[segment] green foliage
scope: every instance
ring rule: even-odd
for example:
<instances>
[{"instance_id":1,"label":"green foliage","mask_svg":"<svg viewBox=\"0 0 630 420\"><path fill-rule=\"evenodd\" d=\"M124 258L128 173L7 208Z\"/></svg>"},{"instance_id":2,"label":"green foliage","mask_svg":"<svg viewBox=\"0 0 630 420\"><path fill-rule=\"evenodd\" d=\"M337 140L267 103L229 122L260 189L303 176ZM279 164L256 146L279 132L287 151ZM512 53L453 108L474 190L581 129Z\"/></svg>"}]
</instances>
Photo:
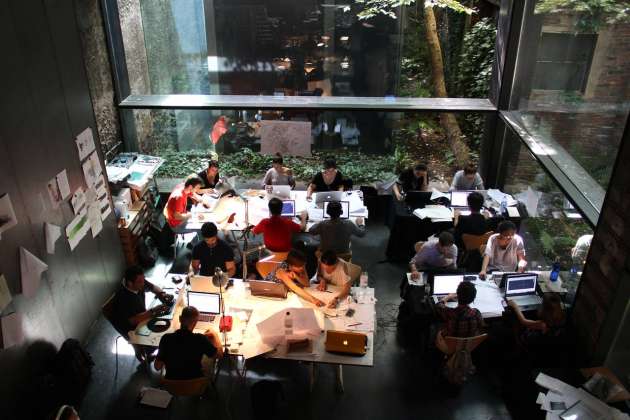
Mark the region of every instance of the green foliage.
<instances>
[{"instance_id":1,"label":"green foliage","mask_svg":"<svg viewBox=\"0 0 630 420\"><path fill-rule=\"evenodd\" d=\"M630 3L626 0L541 0L536 5L535 11L537 14L558 13L564 13L577 16L576 29L581 32L597 32L600 27L605 24L612 24L624 22L630 22Z\"/></svg>"},{"instance_id":2,"label":"green foliage","mask_svg":"<svg viewBox=\"0 0 630 420\"><path fill-rule=\"evenodd\" d=\"M529 218L525 221L526 227L525 229L534 240L534 247L537 247L546 261L549 265L555 261L560 262L562 268L567 269L572 265L571 256L571 250L580 236L587 234L592 234L592 230L584 223L579 221L561 218L560 219L541 217Z\"/></svg>"},{"instance_id":3,"label":"green foliage","mask_svg":"<svg viewBox=\"0 0 630 420\"><path fill-rule=\"evenodd\" d=\"M359 19L369 19L379 15L384 15L394 19L396 18L396 9L402 6L409 6L417 2L414 0L357 0L356 3L362 5L362 9L358 14ZM470 14L474 13L474 9L466 6L456 0L425 0L424 3L425 7L434 7L447 8L454 11L462 13Z\"/></svg>"}]
</instances>

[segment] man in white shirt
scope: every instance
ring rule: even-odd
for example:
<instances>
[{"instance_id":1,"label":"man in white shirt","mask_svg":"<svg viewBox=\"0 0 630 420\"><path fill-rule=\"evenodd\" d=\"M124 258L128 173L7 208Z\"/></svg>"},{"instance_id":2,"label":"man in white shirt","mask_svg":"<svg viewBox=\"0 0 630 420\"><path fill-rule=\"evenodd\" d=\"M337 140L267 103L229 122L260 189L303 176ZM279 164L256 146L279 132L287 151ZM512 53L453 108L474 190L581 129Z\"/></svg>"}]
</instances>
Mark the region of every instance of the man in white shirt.
<instances>
[{"instance_id":1,"label":"man in white shirt","mask_svg":"<svg viewBox=\"0 0 630 420\"><path fill-rule=\"evenodd\" d=\"M477 167L473 164L469 163L463 169L456 172L452 181L451 188L450 186L449 191L460 191L481 190L485 189L484 188L483 180L477 171Z\"/></svg>"},{"instance_id":2,"label":"man in white shirt","mask_svg":"<svg viewBox=\"0 0 630 420\"><path fill-rule=\"evenodd\" d=\"M512 221L504 221L499 224L498 229L498 233L493 234L488 240L484 254L481 272L479 274L479 278L485 278L487 271L513 272L514 271L523 272L527 264L525 257L525 252L523 239L516 232L516 227Z\"/></svg>"}]
</instances>

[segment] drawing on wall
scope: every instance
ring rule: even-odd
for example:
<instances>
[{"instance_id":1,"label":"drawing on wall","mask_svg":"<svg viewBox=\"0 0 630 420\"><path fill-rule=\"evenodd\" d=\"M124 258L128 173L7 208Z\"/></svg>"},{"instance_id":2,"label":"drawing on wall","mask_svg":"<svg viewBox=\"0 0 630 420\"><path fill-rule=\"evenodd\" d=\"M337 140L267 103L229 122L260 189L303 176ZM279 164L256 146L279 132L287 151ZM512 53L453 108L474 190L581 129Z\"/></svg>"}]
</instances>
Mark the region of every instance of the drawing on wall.
<instances>
[{"instance_id":1,"label":"drawing on wall","mask_svg":"<svg viewBox=\"0 0 630 420\"><path fill-rule=\"evenodd\" d=\"M272 155L279 153L283 155L304 156L311 156L311 123L302 121L264 121L260 121L261 149L261 154Z\"/></svg>"},{"instance_id":2,"label":"drawing on wall","mask_svg":"<svg viewBox=\"0 0 630 420\"><path fill-rule=\"evenodd\" d=\"M3 232L17 225L17 221L10 197L8 193L0 196L0 239Z\"/></svg>"},{"instance_id":3,"label":"drawing on wall","mask_svg":"<svg viewBox=\"0 0 630 420\"><path fill-rule=\"evenodd\" d=\"M61 235L61 229L59 226L51 224L46 222L44 225L45 236L46 242L46 249L49 254L54 254L55 250L55 243Z\"/></svg>"},{"instance_id":4,"label":"drawing on wall","mask_svg":"<svg viewBox=\"0 0 630 420\"><path fill-rule=\"evenodd\" d=\"M86 161L82 165L85 178L88 188L94 186L98 181L98 176L102 174L102 169L96 152L93 152Z\"/></svg>"},{"instance_id":5,"label":"drawing on wall","mask_svg":"<svg viewBox=\"0 0 630 420\"><path fill-rule=\"evenodd\" d=\"M83 161L91 152L95 150L95 146L92 131L93 130L89 127L82 131L76 138L76 142L80 160Z\"/></svg>"},{"instance_id":6,"label":"drawing on wall","mask_svg":"<svg viewBox=\"0 0 630 420\"><path fill-rule=\"evenodd\" d=\"M79 243L90 229L90 223L89 223L87 211L85 209L75 217L66 228L66 234L71 250L74 250Z\"/></svg>"},{"instance_id":7,"label":"drawing on wall","mask_svg":"<svg viewBox=\"0 0 630 420\"><path fill-rule=\"evenodd\" d=\"M59 189L58 182L56 176L47 183L47 189L48 193L53 209L59 209L60 204L63 200L62 195Z\"/></svg>"},{"instance_id":8,"label":"drawing on wall","mask_svg":"<svg viewBox=\"0 0 630 420\"><path fill-rule=\"evenodd\" d=\"M72 196L71 200L71 204L75 215L78 214L85 209L86 203L86 197L83 188L79 186Z\"/></svg>"},{"instance_id":9,"label":"drawing on wall","mask_svg":"<svg viewBox=\"0 0 630 420\"><path fill-rule=\"evenodd\" d=\"M56 178L58 186L59 191L62 199L64 200L68 198L69 197L71 193L66 171L65 169L58 174L57 174Z\"/></svg>"}]
</instances>

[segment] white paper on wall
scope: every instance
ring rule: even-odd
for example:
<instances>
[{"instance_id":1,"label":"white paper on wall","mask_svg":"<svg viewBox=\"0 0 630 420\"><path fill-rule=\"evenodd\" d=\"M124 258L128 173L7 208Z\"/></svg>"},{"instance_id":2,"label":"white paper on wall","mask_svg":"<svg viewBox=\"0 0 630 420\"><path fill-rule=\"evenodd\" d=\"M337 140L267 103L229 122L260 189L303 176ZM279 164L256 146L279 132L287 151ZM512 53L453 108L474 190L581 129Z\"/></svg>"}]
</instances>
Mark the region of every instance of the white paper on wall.
<instances>
[{"instance_id":1,"label":"white paper on wall","mask_svg":"<svg viewBox=\"0 0 630 420\"><path fill-rule=\"evenodd\" d=\"M71 193L66 171L65 169L58 174L57 174L56 178L58 186L59 191L63 200L67 199L69 197Z\"/></svg>"},{"instance_id":2,"label":"white paper on wall","mask_svg":"<svg viewBox=\"0 0 630 420\"><path fill-rule=\"evenodd\" d=\"M79 243L83 238L91 227L88 218L87 211L85 210L76 216L66 228L66 236L70 245L71 250L74 250Z\"/></svg>"},{"instance_id":3,"label":"white paper on wall","mask_svg":"<svg viewBox=\"0 0 630 420\"><path fill-rule=\"evenodd\" d=\"M20 246L20 264L21 274L22 294L28 298L35 296L39 287L42 273L48 269L47 264L42 261L33 254L24 248Z\"/></svg>"},{"instance_id":4,"label":"white paper on wall","mask_svg":"<svg viewBox=\"0 0 630 420\"><path fill-rule=\"evenodd\" d=\"M17 219L10 198L9 193L0 196L0 239L3 232L4 232L17 225Z\"/></svg>"},{"instance_id":5,"label":"white paper on wall","mask_svg":"<svg viewBox=\"0 0 630 420\"><path fill-rule=\"evenodd\" d=\"M61 228L58 226L49 223L45 223L44 225L46 245L47 251L50 254L54 254L55 250L55 244L61 235Z\"/></svg>"},{"instance_id":6,"label":"white paper on wall","mask_svg":"<svg viewBox=\"0 0 630 420\"><path fill-rule=\"evenodd\" d=\"M95 150L95 147L92 130L89 126L76 137L76 142L80 160L83 161L91 152Z\"/></svg>"}]
</instances>

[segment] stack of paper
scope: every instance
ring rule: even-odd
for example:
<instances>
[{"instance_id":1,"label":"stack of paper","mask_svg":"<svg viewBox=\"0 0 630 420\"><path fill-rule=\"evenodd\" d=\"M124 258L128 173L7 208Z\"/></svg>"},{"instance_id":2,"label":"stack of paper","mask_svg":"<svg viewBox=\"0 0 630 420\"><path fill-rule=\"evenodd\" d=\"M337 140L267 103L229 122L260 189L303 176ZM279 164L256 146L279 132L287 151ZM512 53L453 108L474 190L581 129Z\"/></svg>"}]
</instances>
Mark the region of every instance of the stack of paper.
<instances>
[{"instance_id":1,"label":"stack of paper","mask_svg":"<svg viewBox=\"0 0 630 420\"><path fill-rule=\"evenodd\" d=\"M142 387L140 394L141 396L140 403L144 405L161 408L166 408L169 404L172 398L172 396L166 391L154 388L148 387Z\"/></svg>"},{"instance_id":2,"label":"stack of paper","mask_svg":"<svg viewBox=\"0 0 630 420\"><path fill-rule=\"evenodd\" d=\"M453 218L453 214L452 210L444 206L440 205L430 206L425 206L425 208L421 208L414 210L413 214L421 219L429 218L434 221L438 220L451 221Z\"/></svg>"},{"instance_id":3,"label":"stack of paper","mask_svg":"<svg viewBox=\"0 0 630 420\"><path fill-rule=\"evenodd\" d=\"M496 202L500 204L503 200L505 200L507 204L507 206L512 206L517 205L518 201L514 199L511 195L504 193L497 189L488 189L487 192L488 196Z\"/></svg>"},{"instance_id":4,"label":"stack of paper","mask_svg":"<svg viewBox=\"0 0 630 420\"><path fill-rule=\"evenodd\" d=\"M503 298L501 292L496 283L479 280L472 281L476 285L477 294L474 301L470 306L479 310L484 317L497 317L502 315L503 311L503 303L502 305Z\"/></svg>"}]
</instances>

